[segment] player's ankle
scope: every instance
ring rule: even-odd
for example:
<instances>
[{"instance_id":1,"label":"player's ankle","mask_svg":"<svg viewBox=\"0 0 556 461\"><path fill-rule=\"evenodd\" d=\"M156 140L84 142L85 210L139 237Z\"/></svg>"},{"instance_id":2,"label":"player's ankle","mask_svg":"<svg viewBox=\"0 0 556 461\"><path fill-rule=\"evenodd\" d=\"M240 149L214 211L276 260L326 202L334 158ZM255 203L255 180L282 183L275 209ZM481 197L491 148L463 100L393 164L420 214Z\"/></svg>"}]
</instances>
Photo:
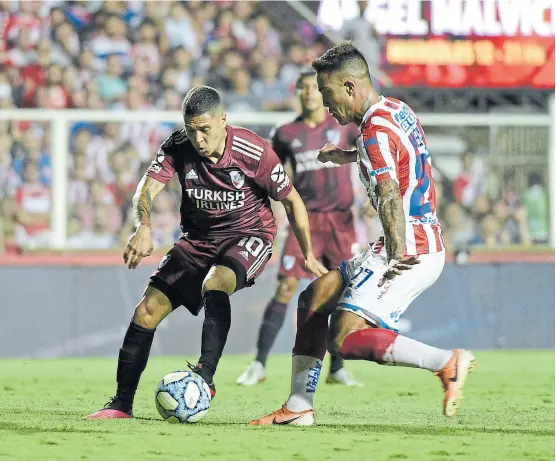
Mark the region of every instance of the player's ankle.
<instances>
[{"instance_id":1,"label":"player's ankle","mask_svg":"<svg viewBox=\"0 0 556 461\"><path fill-rule=\"evenodd\" d=\"M118 389L115 396L115 400L129 406L131 408L133 405L135 395L135 391L131 392L123 390Z\"/></svg>"}]
</instances>

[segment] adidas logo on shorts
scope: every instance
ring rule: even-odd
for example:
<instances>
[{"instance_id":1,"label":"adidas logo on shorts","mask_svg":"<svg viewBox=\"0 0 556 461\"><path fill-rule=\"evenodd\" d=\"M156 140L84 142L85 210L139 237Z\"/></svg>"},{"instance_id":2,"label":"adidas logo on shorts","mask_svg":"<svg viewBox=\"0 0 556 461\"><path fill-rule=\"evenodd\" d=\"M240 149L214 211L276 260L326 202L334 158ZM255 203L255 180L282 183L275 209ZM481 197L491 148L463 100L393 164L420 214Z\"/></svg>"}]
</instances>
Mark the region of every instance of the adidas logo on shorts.
<instances>
[{"instance_id":1,"label":"adidas logo on shorts","mask_svg":"<svg viewBox=\"0 0 556 461\"><path fill-rule=\"evenodd\" d=\"M247 251L241 251L240 250L239 255L243 256L245 260L248 260L249 259L249 255Z\"/></svg>"}]
</instances>

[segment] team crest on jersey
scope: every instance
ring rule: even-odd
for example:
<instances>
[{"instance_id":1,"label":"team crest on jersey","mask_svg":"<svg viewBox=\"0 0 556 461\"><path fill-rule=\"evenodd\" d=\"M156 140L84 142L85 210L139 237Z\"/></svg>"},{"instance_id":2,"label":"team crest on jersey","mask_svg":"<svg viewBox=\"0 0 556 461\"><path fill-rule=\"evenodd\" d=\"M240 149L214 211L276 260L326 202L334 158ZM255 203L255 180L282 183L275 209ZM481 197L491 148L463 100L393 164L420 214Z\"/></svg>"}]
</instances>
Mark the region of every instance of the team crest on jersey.
<instances>
[{"instance_id":1,"label":"team crest on jersey","mask_svg":"<svg viewBox=\"0 0 556 461\"><path fill-rule=\"evenodd\" d=\"M290 270L294 267L295 263L295 256L285 255L284 254L282 262L284 269L289 271Z\"/></svg>"},{"instance_id":2,"label":"team crest on jersey","mask_svg":"<svg viewBox=\"0 0 556 461\"><path fill-rule=\"evenodd\" d=\"M245 180L243 173L239 171L230 171L229 174L233 185L236 189L240 189L244 184Z\"/></svg>"},{"instance_id":3,"label":"team crest on jersey","mask_svg":"<svg viewBox=\"0 0 556 461\"><path fill-rule=\"evenodd\" d=\"M338 145L340 142L341 134L339 130L331 129L330 129L326 131L326 137L328 142L332 144Z\"/></svg>"}]
</instances>

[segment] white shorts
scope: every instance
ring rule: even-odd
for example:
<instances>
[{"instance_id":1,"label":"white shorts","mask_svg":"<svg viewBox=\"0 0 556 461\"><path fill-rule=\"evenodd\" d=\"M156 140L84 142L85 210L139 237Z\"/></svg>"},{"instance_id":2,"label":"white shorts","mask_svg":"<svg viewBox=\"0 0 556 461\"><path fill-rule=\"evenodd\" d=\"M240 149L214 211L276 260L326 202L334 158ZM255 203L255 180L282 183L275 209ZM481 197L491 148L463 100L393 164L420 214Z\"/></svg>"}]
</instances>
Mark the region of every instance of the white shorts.
<instances>
[{"instance_id":1,"label":"white shorts","mask_svg":"<svg viewBox=\"0 0 556 461\"><path fill-rule=\"evenodd\" d=\"M387 268L387 256L384 248L377 254L370 248L359 255L347 261L342 262L339 268L343 275L346 286L339 302L338 309L351 312L382 328L398 331L398 321L412 301L439 278L445 263L445 251L419 256L420 264L414 266L409 270L388 281L380 288L378 284Z\"/></svg>"}]
</instances>

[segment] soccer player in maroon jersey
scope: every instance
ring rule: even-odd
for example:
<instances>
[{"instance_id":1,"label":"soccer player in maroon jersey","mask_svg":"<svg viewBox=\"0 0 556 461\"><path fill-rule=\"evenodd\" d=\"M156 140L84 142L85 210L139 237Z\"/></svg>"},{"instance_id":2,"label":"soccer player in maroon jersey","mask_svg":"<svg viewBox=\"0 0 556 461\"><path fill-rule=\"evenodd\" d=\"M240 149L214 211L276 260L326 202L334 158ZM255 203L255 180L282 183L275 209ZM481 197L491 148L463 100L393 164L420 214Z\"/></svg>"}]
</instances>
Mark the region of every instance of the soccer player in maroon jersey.
<instances>
[{"instance_id":1,"label":"soccer player in maroon jersey","mask_svg":"<svg viewBox=\"0 0 556 461\"><path fill-rule=\"evenodd\" d=\"M342 127L327 111L323 104L321 95L318 90L315 71L311 67L301 72L296 85L302 113L292 122L279 126L271 132L272 145L283 164L290 163L293 171L293 183L305 203L309 217L314 254L329 270L339 266L342 261L353 256L356 242L356 236L351 208L354 200L350 165L341 166L330 163L326 164L317 160L319 149L327 143L333 143L344 149L353 148L360 131L352 124ZM240 385L254 385L265 380L265 365L271 348L284 321L288 304L296 291L300 279L313 277L305 268L303 254L292 231L286 240L281 259L277 288L274 296L266 307L258 336L256 358L236 381ZM359 385L343 367L343 360L337 355L331 356L330 371L327 382L344 384L350 386Z\"/></svg>"},{"instance_id":2,"label":"soccer player in maroon jersey","mask_svg":"<svg viewBox=\"0 0 556 461\"><path fill-rule=\"evenodd\" d=\"M173 133L161 146L154 160L138 186L133 202L136 228L124 252L124 261L132 270L154 249L150 221L152 201L176 173L182 186L181 225L183 235L163 259L151 278L143 297L137 307L119 352L116 395L100 410L88 417L92 419L130 418L135 394L141 374L146 366L156 328L163 319L181 304L196 316L204 306L205 316L202 332L201 355L197 365L189 367L206 380L214 398L215 390L213 378L225 345L231 322L230 294L252 285L270 258L276 227L270 204L270 198L282 202L305 258L306 269L317 276L328 272L313 254L306 208L273 149L266 141L248 129L227 125L219 93L210 86L192 88L185 96L182 107L185 127Z\"/></svg>"},{"instance_id":3,"label":"soccer player in maroon jersey","mask_svg":"<svg viewBox=\"0 0 556 461\"><path fill-rule=\"evenodd\" d=\"M384 234L365 251L314 281L299 297L298 326L292 361L291 394L282 408L249 424L254 425L288 424L303 426L315 425L313 404L325 351L339 354L345 359L373 361L380 364L427 369L439 378L444 389L443 414L454 417L458 410L467 376L476 364L472 353L463 349L447 350L436 348L398 334L400 317L415 298L436 282L444 267L445 251L441 235L441 226L436 215L436 190L432 173L431 157L420 122L409 106L401 101L379 95L373 87L365 58L349 41L330 49L313 63L324 104L340 124L358 123L361 132L356 150L346 151L335 145L324 146L319 153L320 161L341 164L356 162L368 195L380 218Z\"/></svg>"}]
</instances>

